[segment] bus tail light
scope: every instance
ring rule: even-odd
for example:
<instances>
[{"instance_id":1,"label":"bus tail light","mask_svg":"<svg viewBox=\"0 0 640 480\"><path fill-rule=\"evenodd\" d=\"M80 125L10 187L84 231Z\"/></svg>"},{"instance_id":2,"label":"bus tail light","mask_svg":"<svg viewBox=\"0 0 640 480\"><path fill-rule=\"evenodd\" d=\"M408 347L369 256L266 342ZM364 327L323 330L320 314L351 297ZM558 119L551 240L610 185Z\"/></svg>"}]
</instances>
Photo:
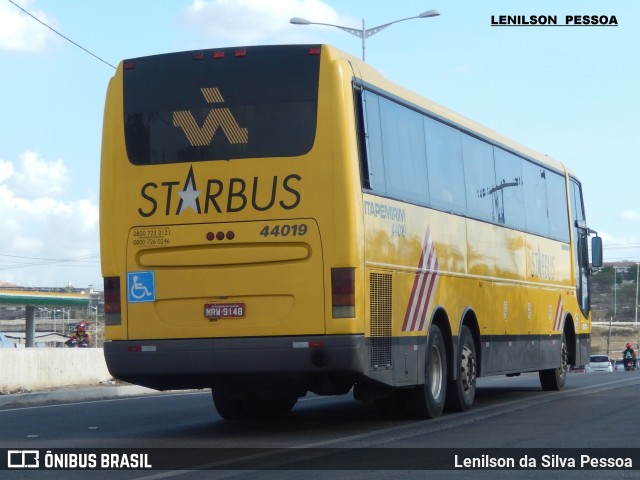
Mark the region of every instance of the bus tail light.
<instances>
[{"instance_id":1,"label":"bus tail light","mask_svg":"<svg viewBox=\"0 0 640 480\"><path fill-rule=\"evenodd\" d=\"M355 268L333 268L331 272L332 306L332 318L350 318L355 317Z\"/></svg>"},{"instance_id":2,"label":"bus tail light","mask_svg":"<svg viewBox=\"0 0 640 480\"><path fill-rule=\"evenodd\" d=\"M121 325L121 308L120 285L120 277L104 277L104 301L105 321L105 325Z\"/></svg>"}]
</instances>

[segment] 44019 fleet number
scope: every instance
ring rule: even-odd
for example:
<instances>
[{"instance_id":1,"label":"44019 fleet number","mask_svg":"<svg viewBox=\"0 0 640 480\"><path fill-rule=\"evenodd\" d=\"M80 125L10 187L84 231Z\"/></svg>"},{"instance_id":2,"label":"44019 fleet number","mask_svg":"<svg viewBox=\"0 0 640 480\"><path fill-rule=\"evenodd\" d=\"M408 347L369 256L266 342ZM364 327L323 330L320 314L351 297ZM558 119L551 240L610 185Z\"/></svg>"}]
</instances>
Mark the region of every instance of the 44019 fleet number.
<instances>
[{"instance_id":1,"label":"44019 fleet number","mask_svg":"<svg viewBox=\"0 0 640 480\"><path fill-rule=\"evenodd\" d=\"M266 237L274 236L275 237L281 236L285 237L290 236L304 236L308 232L308 228L306 224L283 224L285 225L266 226L260 231L260 235Z\"/></svg>"}]
</instances>

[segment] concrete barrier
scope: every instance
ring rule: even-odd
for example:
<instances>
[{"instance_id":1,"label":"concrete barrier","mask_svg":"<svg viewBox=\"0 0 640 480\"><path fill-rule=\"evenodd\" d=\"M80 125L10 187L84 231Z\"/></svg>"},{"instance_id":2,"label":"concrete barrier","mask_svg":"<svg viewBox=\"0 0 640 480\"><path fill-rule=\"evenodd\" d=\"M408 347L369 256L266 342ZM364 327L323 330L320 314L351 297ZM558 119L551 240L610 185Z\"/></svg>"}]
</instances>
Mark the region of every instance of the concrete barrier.
<instances>
[{"instance_id":1,"label":"concrete barrier","mask_svg":"<svg viewBox=\"0 0 640 480\"><path fill-rule=\"evenodd\" d=\"M9 393L19 391L49 389L74 385L82 386L99 384L112 378L108 371L102 349L94 348L24 348L22 349L0 349L0 392Z\"/></svg>"}]
</instances>

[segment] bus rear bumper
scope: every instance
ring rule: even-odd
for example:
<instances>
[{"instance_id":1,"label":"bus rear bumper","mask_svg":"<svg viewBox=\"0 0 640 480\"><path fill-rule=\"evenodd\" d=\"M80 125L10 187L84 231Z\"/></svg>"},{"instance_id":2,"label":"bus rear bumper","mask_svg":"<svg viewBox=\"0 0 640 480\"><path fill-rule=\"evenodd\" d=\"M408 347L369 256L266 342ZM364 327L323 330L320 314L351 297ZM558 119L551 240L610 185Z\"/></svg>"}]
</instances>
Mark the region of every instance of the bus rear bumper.
<instances>
[{"instance_id":1,"label":"bus rear bumper","mask_svg":"<svg viewBox=\"0 0 640 480\"><path fill-rule=\"evenodd\" d=\"M338 335L334 336L280 337L119 341L104 342L104 354L108 369L113 377L128 382L160 390L198 388L262 383L273 386L274 382L286 382L292 387L303 390L314 390L318 382L337 381L351 385L364 371L364 337L360 335Z\"/></svg>"}]
</instances>

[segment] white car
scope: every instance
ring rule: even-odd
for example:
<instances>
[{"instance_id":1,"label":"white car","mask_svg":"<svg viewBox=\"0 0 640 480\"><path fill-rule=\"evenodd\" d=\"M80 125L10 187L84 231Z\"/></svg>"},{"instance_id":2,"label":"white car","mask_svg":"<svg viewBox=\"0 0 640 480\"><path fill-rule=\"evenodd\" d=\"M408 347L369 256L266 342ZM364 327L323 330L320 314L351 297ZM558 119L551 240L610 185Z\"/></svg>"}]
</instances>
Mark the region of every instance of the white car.
<instances>
[{"instance_id":1,"label":"white car","mask_svg":"<svg viewBox=\"0 0 640 480\"><path fill-rule=\"evenodd\" d=\"M614 361L614 370L617 371L624 371L624 360L620 359Z\"/></svg>"},{"instance_id":2,"label":"white car","mask_svg":"<svg viewBox=\"0 0 640 480\"><path fill-rule=\"evenodd\" d=\"M590 355L590 362L588 366L588 371L593 372L613 372L613 367L611 361L608 355Z\"/></svg>"}]
</instances>

